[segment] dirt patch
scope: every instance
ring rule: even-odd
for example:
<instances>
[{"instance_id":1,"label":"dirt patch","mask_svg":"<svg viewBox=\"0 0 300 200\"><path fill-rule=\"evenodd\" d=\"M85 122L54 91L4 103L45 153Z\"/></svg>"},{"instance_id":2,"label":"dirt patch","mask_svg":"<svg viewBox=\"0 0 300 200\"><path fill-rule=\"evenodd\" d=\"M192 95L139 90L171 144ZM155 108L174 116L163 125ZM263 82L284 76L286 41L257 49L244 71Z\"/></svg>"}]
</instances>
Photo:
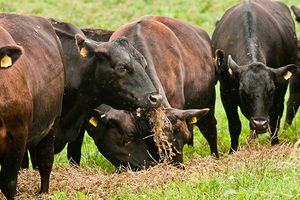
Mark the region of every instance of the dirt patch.
<instances>
[{"instance_id":1,"label":"dirt patch","mask_svg":"<svg viewBox=\"0 0 300 200\"><path fill-rule=\"evenodd\" d=\"M17 195L16 199L50 199L51 194L57 191L63 191L71 199L76 199L78 191L84 193L88 199L105 199L113 195L116 196L126 189L126 191L131 192L138 193L145 188L150 189L161 187L165 184L171 181L191 181L197 178L201 177L202 179L207 178L227 176L229 172L239 169L244 168L248 170L261 170L268 166L269 162L278 163L278 169L285 167L293 167L293 165L299 166L299 157L300 147L288 144L283 144L272 147L260 146L247 146L232 155L225 154L218 160L210 156L204 157L197 157L184 162L185 170L180 169L163 163L149 169L137 172L133 172L129 170L118 173L108 174L99 169L87 168L58 167L52 170L50 185L50 195L37 196L36 193L39 188L40 180L38 172L33 170L21 170L18 182Z\"/></svg>"}]
</instances>

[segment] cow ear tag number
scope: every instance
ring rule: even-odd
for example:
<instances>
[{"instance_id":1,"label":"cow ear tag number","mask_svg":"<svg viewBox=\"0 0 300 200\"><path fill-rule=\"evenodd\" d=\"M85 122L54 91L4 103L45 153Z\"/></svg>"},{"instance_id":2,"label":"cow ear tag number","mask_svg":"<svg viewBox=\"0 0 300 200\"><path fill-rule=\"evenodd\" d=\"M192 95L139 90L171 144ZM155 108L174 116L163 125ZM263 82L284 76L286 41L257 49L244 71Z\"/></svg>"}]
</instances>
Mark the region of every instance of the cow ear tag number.
<instances>
[{"instance_id":1,"label":"cow ear tag number","mask_svg":"<svg viewBox=\"0 0 300 200\"><path fill-rule=\"evenodd\" d=\"M1 62L1 68L7 68L11 66L12 64L12 58L6 54L2 57Z\"/></svg>"},{"instance_id":2,"label":"cow ear tag number","mask_svg":"<svg viewBox=\"0 0 300 200\"><path fill-rule=\"evenodd\" d=\"M97 127L98 123L98 121L96 117L92 117L91 119L90 117L89 123L91 124L95 127Z\"/></svg>"},{"instance_id":3,"label":"cow ear tag number","mask_svg":"<svg viewBox=\"0 0 300 200\"><path fill-rule=\"evenodd\" d=\"M192 117L189 123L190 124L196 124L197 122L197 117Z\"/></svg>"},{"instance_id":4,"label":"cow ear tag number","mask_svg":"<svg viewBox=\"0 0 300 200\"><path fill-rule=\"evenodd\" d=\"M286 80L290 79L292 75L293 74L289 71L288 71L284 74L283 78Z\"/></svg>"},{"instance_id":5,"label":"cow ear tag number","mask_svg":"<svg viewBox=\"0 0 300 200\"><path fill-rule=\"evenodd\" d=\"M87 51L86 47L83 47L82 49L81 47L80 54L82 57L86 57L88 54L88 49Z\"/></svg>"}]
</instances>

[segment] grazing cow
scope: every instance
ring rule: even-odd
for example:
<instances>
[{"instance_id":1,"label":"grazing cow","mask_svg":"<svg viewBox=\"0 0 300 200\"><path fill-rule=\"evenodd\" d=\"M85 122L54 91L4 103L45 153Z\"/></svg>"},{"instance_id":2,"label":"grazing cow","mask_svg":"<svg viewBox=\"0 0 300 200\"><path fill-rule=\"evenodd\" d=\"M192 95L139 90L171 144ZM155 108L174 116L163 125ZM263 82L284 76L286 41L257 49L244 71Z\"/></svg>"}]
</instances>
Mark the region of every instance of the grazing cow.
<instances>
[{"instance_id":1,"label":"grazing cow","mask_svg":"<svg viewBox=\"0 0 300 200\"><path fill-rule=\"evenodd\" d=\"M18 173L26 146L37 149L36 158L36 162L41 178L41 193L48 192L49 184L49 177L51 172L53 161L53 148L54 134L52 130L55 120L60 116L62 105L64 82L64 70L61 45L50 23L46 20L40 17L25 16L14 14L0 14L0 62L1 68L0 72L1 80L0 89L1 93L0 97L1 101L0 106L0 162L1 166L0 179L0 188L7 199L14 199L16 188Z\"/></svg>"},{"instance_id":2,"label":"grazing cow","mask_svg":"<svg viewBox=\"0 0 300 200\"><path fill-rule=\"evenodd\" d=\"M200 116L208 111L204 111L196 113L194 109L206 107L210 109L208 113L196 123L207 140L211 149L211 153L218 157L217 144L216 121L214 116L215 94L215 69L213 63L209 36L202 30L186 23L170 18L158 16L146 16L140 18L133 22L122 26L114 32L110 39L112 40L125 36L132 43L135 48L145 56L148 64L146 70L152 80L163 96L163 103L165 108L167 108L165 112L173 125L174 129L173 135L168 133L169 139L175 149L176 154L173 160L175 163L182 162L183 156L182 152L184 144L189 143L192 139L192 126L187 127L185 119L189 120L196 115ZM94 111L95 116L88 116L88 119L94 117L96 121L99 121L99 126L94 127L90 123L86 123L85 127L90 135L94 138L96 144L101 153L116 166L122 165L126 166L129 164L131 168L140 169L155 163L153 160L158 160L157 149L154 143L148 122L140 118L129 112L106 107L105 109L99 108ZM69 146L75 147L81 144L82 139ZM75 160L80 159L80 154L75 154ZM171 106L175 108L189 110L181 110L171 109ZM98 113L104 113L103 117Z\"/></svg>"},{"instance_id":3,"label":"grazing cow","mask_svg":"<svg viewBox=\"0 0 300 200\"><path fill-rule=\"evenodd\" d=\"M300 71L297 70L297 71L293 76L290 81L290 85L289 90L290 95L287 104L287 110L286 115L285 126L287 126L291 125L297 111L299 107L300 103ZM292 9L296 17L296 19L299 23L300 21L300 9L295 6L292 6ZM298 40L297 57L296 65L300 66L300 40Z\"/></svg>"},{"instance_id":4,"label":"grazing cow","mask_svg":"<svg viewBox=\"0 0 300 200\"><path fill-rule=\"evenodd\" d=\"M62 44L64 56L68 67L66 69L66 81L63 102L62 114L56 130L55 149L55 153L60 152L67 143L75 139L79 133L80 127L87 112L103 103L109 104L118 108L132 110L139 107L150 108L158 105L161 101L162 97L157 92L150 79L145 72L145 60L143 56L135 50L133 46L128 43L126 39L122 38L108 42L97 42L91 39L84 38L83 32L78 28L71 24L52 20L51 22ZM81 49L79 54L77 46Z\"/></svg>"},{"instance_id":5,"label":"grazing cow","mask_svg":"<svg viewBox=\"0 0 300 200\"><path fill-rule=\"evenodd\" d=\"M78 164L80 160L80 151L77 150L81 145L85 130L86 130L93 139L99 151L114 165L118 168L121 167L128 167L133 170L144 169L159 163L160 159L157 148L153 139L153 132L151 132L151 127L148 120L142 117L136 115L136 113L124 110L117 110L109 106L103 104L89 114L82 128L80 136L75 142L69 144L68 149L68 153L73 160L73 164ZM174 116L174 109L171 113L166 112L167 117L171 120L171 123L175 125L172 133L167 132L168 141L172 146L175 154L172 158L172 163L177 164L183 162L183 146L189 142L191 138L191 134L185 123L182 119L187 119L190 123L194 115L199 119L208 112L209 109L188 109L182 111L176 110L177 114Z\"/></svg>"},{"instance_id":6,"label":"grazing cow","mask_svg":"<svg viewBox=\"0 0 300 200\"><path fill-rule=\"evenodd\" d=\"M254 0L238 4L226 12L218 23L212 37L213 48L215 51L216 61L219 74L221 98L228 120L229 130L231 138L231 145L230 152L238 150L238 141L241 130L241 123L238 114L238 106L240 107L243 114L249 121L250 129L253 134L269 131L271 134L271 144L278 144L278 130L284 107L284 97L288 84L288 80L296 70L296 66L287 64L295 63L297 43L294 24L288 7L282 3L265 0Z\"/></svg>"}]
</instances>

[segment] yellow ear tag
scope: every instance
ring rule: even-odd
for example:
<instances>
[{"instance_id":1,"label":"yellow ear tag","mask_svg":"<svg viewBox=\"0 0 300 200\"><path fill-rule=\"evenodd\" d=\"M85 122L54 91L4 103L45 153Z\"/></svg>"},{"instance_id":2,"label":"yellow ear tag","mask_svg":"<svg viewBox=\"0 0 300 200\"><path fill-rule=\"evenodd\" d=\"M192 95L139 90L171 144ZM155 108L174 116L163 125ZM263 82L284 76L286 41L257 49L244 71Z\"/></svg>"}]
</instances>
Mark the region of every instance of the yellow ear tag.
<instances>
[{"instance_id":1,"label":"yellow ear tag","mask_svg":"<svg viewBox=\"0 0 300 200\"><path fill-rule=\"evenodd\" d=\"M86 57L88 54L88 49L87 51L86 47L83 47L82 49L81 47L80 54L82 57Z\"/></svg>"},{"instance_id":2,"label":"yellow ear tag","mask_svg":"<svg viewBox=\"0 0 300 200\"><path fill-rule=\"evenodd\" d=\"M293 74L289 71L288 71L284 74L283 78L286 80L290 79L292 75Z\"/></svg>"},{"instance_id":3,"label":"yellow ear tag","mask_svg":"<svg viewBox=\"0 0 300 200\"><path fill-rule=\"evenodd\" d=\"M98 119L97 121L96 117L92 117L91 119L90 117L89 123L91 124L95 127L97 127L98 123Z\"/></svg>"},{"instance_id":4,"label":"yellow ear tag","mask_svg":"<svg viewBox=\"0 0 300 200\"><path fill-rule=\"evenodd\" d=\"M2 57L1 62L1 68L6 68L11 66L12 65L12 61L11 57L10 57L6 54Z\"/></svg>"},{"instance_id":5,"label":"yellow ear tag","mask_svg":"<svg viewBox=\"0 0 300 200\"><path fill-rule=\"evenodd\" d=\"M189 124L193 124L197 123L197 117L192 117L189 123Z\"/></svg>"},{"instance_id":6,"label":"yellow ear tag","mask_svg":"<svg viewBox=\"0 0 300 200\"><path fill-rule=\"evenodd\" d=\"M233 73L232 69L230 68L229 67L228 71L231 76Z\"/></svg>"}]
</instances>

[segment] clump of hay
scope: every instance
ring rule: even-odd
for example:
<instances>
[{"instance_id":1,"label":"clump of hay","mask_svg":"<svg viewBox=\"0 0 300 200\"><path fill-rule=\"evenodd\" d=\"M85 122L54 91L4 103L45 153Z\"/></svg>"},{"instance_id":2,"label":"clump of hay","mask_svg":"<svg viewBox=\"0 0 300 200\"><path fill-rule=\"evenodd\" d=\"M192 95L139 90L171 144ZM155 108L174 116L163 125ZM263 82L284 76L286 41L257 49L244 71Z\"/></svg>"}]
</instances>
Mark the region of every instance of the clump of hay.
<instances>
[{"instance_id":1,"label":"clump of hay","mask_svg":"<svg viewBox=\"0 0 300 200\"><path fill-rule=\"evenodd\" d=\"M171 123L167 116L165 114L163 110L159 107L150 111L148 114L148 117L151 128L151 132L153 133L153 138L156 145L158 149L158 153L160 158L160 162L168 162L172 161L172 158L175 154L172 149L172 144L169 140L169 136L168 135L173 133L173 128Z\"/></svg>"}]
</instances>

